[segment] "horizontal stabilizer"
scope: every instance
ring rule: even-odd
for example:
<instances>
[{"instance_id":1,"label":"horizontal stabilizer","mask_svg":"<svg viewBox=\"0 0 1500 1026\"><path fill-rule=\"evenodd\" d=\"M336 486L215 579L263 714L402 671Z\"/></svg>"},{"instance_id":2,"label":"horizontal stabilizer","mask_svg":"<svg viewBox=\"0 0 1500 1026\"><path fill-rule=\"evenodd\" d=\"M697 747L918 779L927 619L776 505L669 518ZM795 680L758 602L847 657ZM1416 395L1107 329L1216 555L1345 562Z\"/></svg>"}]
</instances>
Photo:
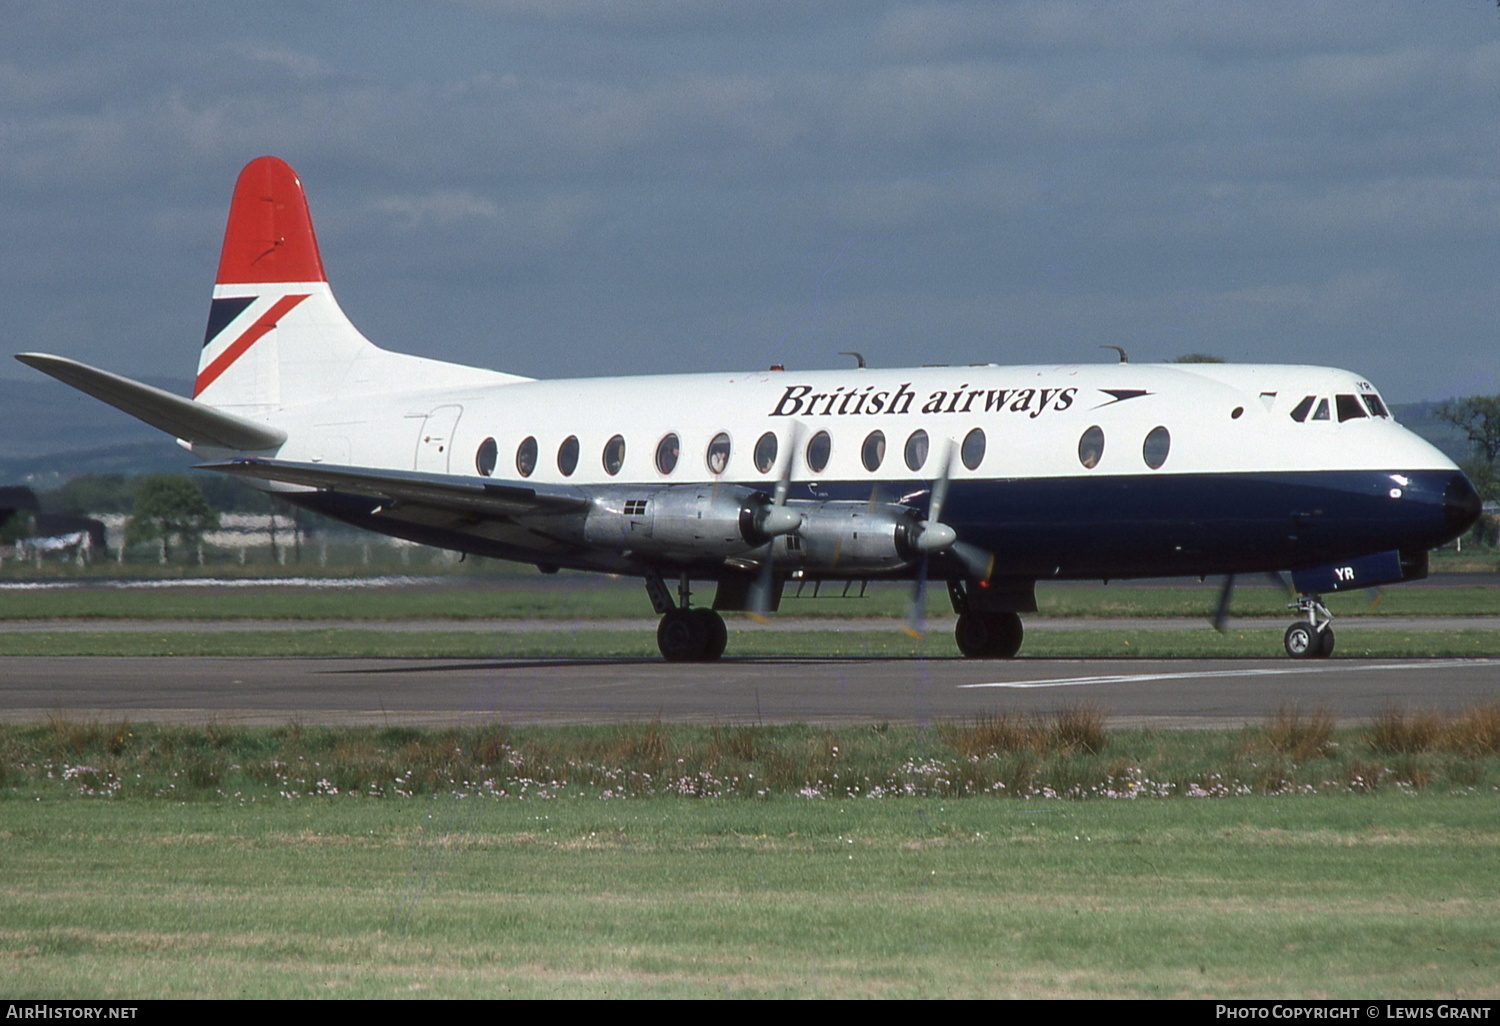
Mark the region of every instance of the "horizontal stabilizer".
<instances>
[{"instance_id":1,"label":"horizontal stabilizer","mask_svg":"<svg viewBox=\"0 0 1500 1026\"><path fill-rule=\"evenodd\" d=\"M274 449L286 441L286 433L270 426L212 408L203 404L133 380L65 358L39 353L23 353L16 356L18 360L110 405L160 430L191 443L244 451Z\"/></svg>"},{"instance_id":2,"label":"horizontal stabilizer","mask_svg":"<svg viewBox=\"0 0 1500 1026\"><path fill-rule=\"evenodd\" d=\"M281 483L298 484L369 497L394 506L412 505L451 511L509 517L531 514L552 514L586 509L592 504L588 495L573 487L524 484L408 471L380 470L258 458L247 458L202 465L197 468Z\"/></svg>"}]
</instances>

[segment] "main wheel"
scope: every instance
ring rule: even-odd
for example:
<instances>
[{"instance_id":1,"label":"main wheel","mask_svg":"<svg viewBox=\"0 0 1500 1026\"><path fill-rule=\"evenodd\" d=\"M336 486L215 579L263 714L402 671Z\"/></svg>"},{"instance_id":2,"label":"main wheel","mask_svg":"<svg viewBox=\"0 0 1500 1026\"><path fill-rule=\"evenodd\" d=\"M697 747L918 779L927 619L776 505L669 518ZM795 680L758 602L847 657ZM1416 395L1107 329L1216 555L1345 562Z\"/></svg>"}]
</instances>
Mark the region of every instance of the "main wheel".
<instances>
[{"instance_id":1,"label":"main wheel","mask_svg":"<svg viewBox=\"0 0 1500 1026\"><path fill-rule=\"evenodd\" d=\"M699 658L703 661L711 662L719 659L723 654L727 645L727 628L723 619L716 611L706 608L698 608L691 611L694 618L698 621L703 633L705 641L704 648Z\"/></svg>"},{"instance_id":2,"label":"main wheel","mask_svg":"<svg viewBox=\"0 0 1500 1026\"><path fill-rule=\"evenodd\" d=\"M1284 645L1286 653L1293 658L1317 658L1321 656L1324 642L1320 632L1308 621L1298 621L1289 626L1284 635ZM1329 643L1331 652L1331 637Z\"/></svg>"},{"instance_id":3,"label":"main wheel","mask_svg":"<svg viewBox=\"0 0 1500 1026\"><path fill-rule=\"evenodd\" d=\"M709 637L702 619L695 615L696 611L678 608L671 610L663 615L658 627L657 635L658 647L663 657L670 662L684 662L702 659L708 647Z\"/></svg>"},{"instance_id":4,"label":"main wheel","mask_svg":"<svg viewBox=\"0 0 1500 1026\"><path fill-rule=\"evenodd\" d=\"M1022 643L1024 632L1020 616L1013 612L996 613L966 613L959 616L955 631L955 638L961 653L968 658L1010 658L1016 655Z\"/></svg>"}]
</instances>

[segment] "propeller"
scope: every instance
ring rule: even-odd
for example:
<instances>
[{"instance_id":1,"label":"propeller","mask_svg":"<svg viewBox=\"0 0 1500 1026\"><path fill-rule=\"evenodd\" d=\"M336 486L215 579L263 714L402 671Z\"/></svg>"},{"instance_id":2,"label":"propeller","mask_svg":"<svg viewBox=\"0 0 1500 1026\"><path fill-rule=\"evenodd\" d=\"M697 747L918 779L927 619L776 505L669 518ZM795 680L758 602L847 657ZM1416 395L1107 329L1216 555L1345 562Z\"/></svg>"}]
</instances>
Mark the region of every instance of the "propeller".
<instances>
[{"instance_id":1,"label":"propeller","mask_svg":"<svg viewBox=\"0 0 1500 1026\"><path fill-rule=\"evenodd\" d=\"M1223 581L1215 611L1212 618L1212 626L1218 633L1224 633L1229 613L1235 579L1235 574L1227 574Z\"/></svg>"},{"instance_id":2,"label":"propeller","mask_svg":"<svg viewBox=\"0 0 1500 1026\"><path fill-rule=\"evenodd\" d=\"M774 543L777 536L795 534L801 528L802 514L786 507L786 503L800 436L800 424L792 421L784 462L774 490L772 502L759 512L756 519L756 529L770 539L765 556L750 590L748 604L750 617L760 623L766 622L766 614L770 611L775 583L774 572Z\"/></svg>"},{"instance_id":3,"label":"propeller","mask_svg":"<svg viewBox=\"0 0 1500 1026\"><path fill-rule=\"evenodd\" d=\"M955 529L940 521L951 478L954 443L951 438L946 440L937 478L931 490L927 517L915 525L910 541L921 553L907 625L903 629L910 637L921 638L925 632L925 603L930 557L935 553L947 553L958 560L971 580L987 581L993 572L994 554L973 544L959 541Z\"/></svg>"},{"instance_id":4,"label":"propeller","mask_svg":"<svg viewBox=\"0 0 1500 1026\"><path fill-rule=\"evenodd\" d=\"M1214 629L1221 633L1225 632L1235 581L1235 574L1230 574L1225 577L1211 622ZM1268 581L1274 586L1284 591L1290 596L1295 595L1295 590L1288 579L1282 574L1273 571L1266 574Z\"/></svg>"}]
</instances>

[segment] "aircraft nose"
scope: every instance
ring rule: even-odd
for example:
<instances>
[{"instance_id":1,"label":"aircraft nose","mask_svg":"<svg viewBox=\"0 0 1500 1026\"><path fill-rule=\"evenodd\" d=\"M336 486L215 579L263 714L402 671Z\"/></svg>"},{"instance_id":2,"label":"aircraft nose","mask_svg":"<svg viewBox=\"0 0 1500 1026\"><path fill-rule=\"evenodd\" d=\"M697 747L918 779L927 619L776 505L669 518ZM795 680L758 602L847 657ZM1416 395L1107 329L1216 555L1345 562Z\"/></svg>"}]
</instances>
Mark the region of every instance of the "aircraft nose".
<instances>
[{"instance_id":1,"label":"aircraft nose","mask_svg":"<svg viewBox=\"0 0 1500 1026\"><path fill-rule=\"evenodd\" d=\"M1476 522L1480 516L1482 504L1478 494L1465 475L1456 473L1450 480L1443 493L1443 507L1445 519L1455 536L1460 535Z\"/></svg>"}]
</instances>

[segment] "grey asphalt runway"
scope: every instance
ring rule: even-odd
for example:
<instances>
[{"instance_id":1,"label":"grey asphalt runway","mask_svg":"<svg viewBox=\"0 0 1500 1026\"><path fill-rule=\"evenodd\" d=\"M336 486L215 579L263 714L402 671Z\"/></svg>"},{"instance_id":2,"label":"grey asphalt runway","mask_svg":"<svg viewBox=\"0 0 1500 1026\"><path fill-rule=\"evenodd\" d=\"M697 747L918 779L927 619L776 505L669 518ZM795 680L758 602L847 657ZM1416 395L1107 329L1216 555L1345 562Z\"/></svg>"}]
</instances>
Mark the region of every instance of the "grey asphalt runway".
<instances>
[{"instance_id":1,"label":"grey asphalt runway","mask_svg":"<svg viewBox=\"0 0 1500 1026\"><path fill-rule=\"evenodd\" d=\"M1474 704L1500 700L1500 659L1367 660L1103 660L1023 659L990 662L956 659L727 659L711 666L669 665L656 660L480 659L359 659L14 657L0 667L0 720L81 719L253 724L421 724L638 722L660 716L663 721L704 723L857 722L924 722L1000 711L1043 712L1083 702L1098 706L1115 725L1234 726L1260 721L1284 705L1325 706L1345 722L1368 719L1393 704L1452 712Z\"/></svg>"}]
</instances>

